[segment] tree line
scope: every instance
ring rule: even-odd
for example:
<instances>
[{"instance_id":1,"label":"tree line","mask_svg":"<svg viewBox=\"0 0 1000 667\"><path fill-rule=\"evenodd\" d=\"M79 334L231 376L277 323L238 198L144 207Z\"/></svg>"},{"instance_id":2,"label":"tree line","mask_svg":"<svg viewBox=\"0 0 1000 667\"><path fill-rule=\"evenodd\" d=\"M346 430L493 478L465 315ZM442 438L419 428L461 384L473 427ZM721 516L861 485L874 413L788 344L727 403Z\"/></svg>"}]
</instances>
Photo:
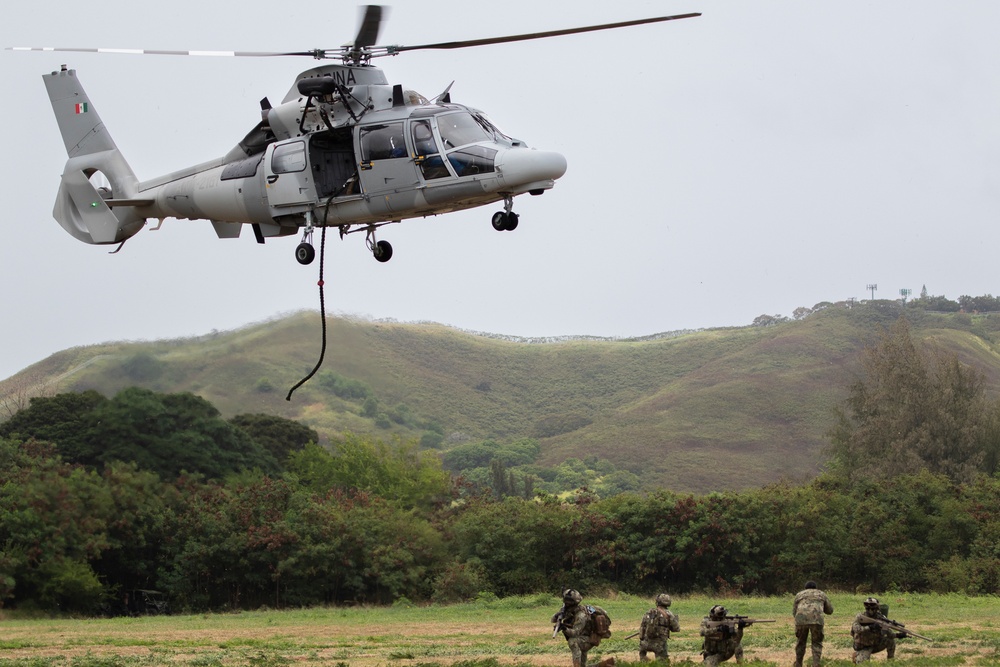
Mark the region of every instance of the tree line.
<instances>
[{"instance_id":1,"label":"tree line","mask_svg":"<svg viewBox=\"0 0 1000 667\"><path fill-rule=\"evenodd\" d=\"M556 590L568 586L646 594L652 591L782 593L813 577L835 589L1000 592L1000 478L997 474L998 404L986 395L982 377L947 354L915 345L902 319L865 350L864 372L852 387L831 437L829 470L811 482L697 496L667 491L599 493L586 486L567 496L530 491L503 467L535 455L529 441L458 449L446 463L492 461L490 483L473 484L443 467L440 453L420 448L419 442L350 435L320 447L314 431L290 421L258 414L223 420L211 404L190 394L164 395L133 387L109 399L92 392L37 399L0 427L0 599L6 606L93 613L135 587L165 590L175 609L202 610L408 600L453 601L488 593L500 596Z\"/></svg>"}]
</instances>

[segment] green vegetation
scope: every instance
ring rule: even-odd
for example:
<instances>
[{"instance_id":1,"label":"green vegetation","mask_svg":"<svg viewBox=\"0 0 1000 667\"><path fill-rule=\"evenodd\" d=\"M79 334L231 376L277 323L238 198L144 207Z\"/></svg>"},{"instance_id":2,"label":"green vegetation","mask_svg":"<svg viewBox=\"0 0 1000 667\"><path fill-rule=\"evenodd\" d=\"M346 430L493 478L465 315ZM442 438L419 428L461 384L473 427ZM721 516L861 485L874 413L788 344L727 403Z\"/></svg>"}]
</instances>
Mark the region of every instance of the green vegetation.
<instances>
[{"instance_id":1,"label":"green vegetation","mask_svg":"<svg viewBox=\"0 0 1000 667\"><path fill-rule=\"evenodd\" d=\"M545 592L561 581L596 590L749 593L788 592L810 577L844 589L1000 593L1000 478L981 475L960 481L925 470L873 480L840 471L800 486L777 484L750 491L691 495L661 491L649 494L622 493L602 499L584 488L563 501L545 493L529 500L517 493L471 493L451 481L433 453L420 451L412 441L387 444L359 435L336 442L330 452L312 443L290 456L283 474L244 469L211 481L192 471L171 478L141 467L148 457L87 467L65 461L54 444L0 439L0 598L10 607L120 614L122 592L139 587L167 591L175 610L249 609L354 602L446 601Z\"/></svg>"},{"instance_id":2,"label":"green vegetation","mask_svg":"<svg viewBox=\"0 0 1000 667\"><path fill-rule=\"evenodd\" d=\"M98 620L3 618L4 638L0 643L0 666L72 667L89 665L158 666L165 665L279 665L300 664L363 667L400 663L428 667L489 667L570 664L564 639L552 639L548 619L560 603L550 595L496 599L485 597L473 602L448 605L329 608L163 617L102 619ZM1000 632L993 618L995 599L950 595L894 594L886 597L891 615L935 641L901 640L895 662L902 667L996 666ZM671 638L671 663L691 667L700 664L697 624L711 605L723 601L733 612L777 620L774 624L754 625L746 631L744 645L750 665L785 665L792 659L794 642L789 597L720 598L695 595L674 597L673 610L680 615L681 631ZM590 654L595 658L613 655L625 666L637 665L637 640L625 641L651 603L650 596L596 596L584 591L587 601L599 604L611 614L613 635ZM851 653L847 627L866 594L831 593L835 614L828 618L824 660L832 667L848 667Z\"/></svg>"},{"instance_id":3,"label":"green vegetation","mask_svg":"<svg viewBox=\"0 0 1000 667\"><path fill-rule=\"evenodd\" d=\"M544 343L471 335L436 325L328 319L329 345L323 370L288 402L284 393L308 371L316 356L317 315L305 313L235 331L186 340L92 346L61 352L0 384L0 414L27 406L27 396L93 389L108 398L132 386L170 394L192 393L210 402L225 420L244 413L275 415L313 428L323 445L348 433L419 441L421 447L447 453L457 447L493 441L503 446L530 438L537 443L540 472L504 462L508 475L513 469L520 493L528 474L534 477L535 490L564 493L549 472L574 458L588 467L588 487L657 489L702 493L714 490L745 489L783 480L804 481L820 473L829 432L838 422L833 408L842 403L859 370L860 350L900 316L897 302L876 301L862 304L818 304L774 325L711 330L628 340L566 340ZM988 396L1000 394L1000 313L937 312L930 296L910 301L905 307L914 340L956 353L962 362L980 371ZM461 471L478 485L492 478L490 461Z\"/></svg>"}]
</instances>

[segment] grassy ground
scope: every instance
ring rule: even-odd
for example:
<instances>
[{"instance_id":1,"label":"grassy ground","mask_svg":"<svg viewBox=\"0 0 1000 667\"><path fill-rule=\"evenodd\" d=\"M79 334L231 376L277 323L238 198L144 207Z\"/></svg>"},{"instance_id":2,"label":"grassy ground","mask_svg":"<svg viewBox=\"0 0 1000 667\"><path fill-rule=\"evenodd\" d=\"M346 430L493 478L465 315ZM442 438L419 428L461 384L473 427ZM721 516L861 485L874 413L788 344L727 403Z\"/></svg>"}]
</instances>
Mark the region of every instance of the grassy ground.
<instances>
[{"instance_id":1,"label":"grassy ground","mask_svg":"<svg viewBox=\"0 0 1000 667\"><path fill-rule=\"evenodd\" d=\"M174 665L220 666L325 665L336 667L374 667L382 665L475 667L569 665L569 655L563 638L553 639L549 619L560 603L553 597L540 596L444 606L370 608L337 608L111 619L31 619L8 613L0 618L0 666L116 667ZM881 600L890 604L890 616L934 641L900 640L896 662L913 667L949 667L953 665L1000 666L1000 622L994 618L998 599L929 595L888 595ZM672 608L679 614L682 630L671 639L672 664L700 663L698 624L710 606L721 601L732 612L777 621L748 627L743 644L750 663L786 667L792 663L794 639L789 597L721 599L693 596L676 598ZM613 637L591 652L591 660L612 655L626 664L637 659L637 640L622 639L637 630L639 620L651 603L647 598L620 596L609 599L587 599L606 608L613 620ZM849 667L851 654L849 628L865 594L836 594L831 596L836 610L826 623L825 664L829 667Z\"/></svg>"}]
</instances>

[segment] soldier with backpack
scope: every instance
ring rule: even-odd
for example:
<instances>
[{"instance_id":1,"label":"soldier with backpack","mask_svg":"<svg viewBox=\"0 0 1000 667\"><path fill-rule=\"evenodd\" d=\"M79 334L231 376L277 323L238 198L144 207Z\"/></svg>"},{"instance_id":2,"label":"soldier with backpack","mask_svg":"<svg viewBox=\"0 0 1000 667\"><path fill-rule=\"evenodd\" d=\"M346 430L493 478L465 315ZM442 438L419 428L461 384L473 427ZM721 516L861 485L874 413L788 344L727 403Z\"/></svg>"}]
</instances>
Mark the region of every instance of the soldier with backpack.
<instances>
[{"instance_id":1,"label":"soldier with backpack","mask_svg":"<svg viewBox=\"0 0 1000 667\"><path fill-rule=\"evenodd\" d=\"M553 637L560 629L566 639L572 655L573 667L587 667L587 654L590 649L599 645L602 639L610 637L610 620L605 611L599 607L582 604L582 596L576 589L567 589L562 593L563 607L550 619L554 625ZM612 656L599 662L597 667L613 667L615 660Z\"/></svg>"},{"instance_id":2,"label":"soldier with backpack","mask_svg":"<svg viewBox=\"0 0 1000 667\"><path fill-rule=\"evenodd\" d=\"M672 631L676 632L680 630L678 616L669 610L672 600L670 594L662 593L655 597L655 607L650 610L642 617L639 634L639 661L648 661L647 653L652 652L657 660L669 661L667 642Z\"/></svg>"}]
</instances>

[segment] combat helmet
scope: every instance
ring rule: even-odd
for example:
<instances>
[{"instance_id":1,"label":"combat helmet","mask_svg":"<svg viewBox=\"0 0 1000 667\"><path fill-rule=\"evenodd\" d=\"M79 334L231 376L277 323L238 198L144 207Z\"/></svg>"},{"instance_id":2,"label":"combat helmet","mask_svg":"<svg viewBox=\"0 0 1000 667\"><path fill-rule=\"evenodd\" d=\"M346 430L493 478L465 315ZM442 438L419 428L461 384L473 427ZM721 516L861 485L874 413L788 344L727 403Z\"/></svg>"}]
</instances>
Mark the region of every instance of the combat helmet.
<instances>
[{"instance_id":1,"label":"combat helmet","mask_svg":"<svg viewBox=\"0 0 1000 667\"><path fill-rule=\"evenodd\" d=\"M655 600L655 604L660 607L669 608L672 602L672 599L670 595L665 593L661 593L656 596Z\"/></svg>"},{"instance_id":2,"label":"combat helmet","mask_svg":"<svg viewBox=\"0 0 1000 667\"><path fill-rule=\"evenodd\" d=\"M720 619L724 618L727 614L727 610L724 606L720 605L715 605L710 609L709 614L710 618L716 619Z\"/></svg>"},{"instance_id":3,"label":"combat helmet","mask_svg":"<svg viewBox=\"0 0 1000 667\"><path fill-rule=\"evenodd\" d=\"M865 608L872 608L877 610L880 605L879 600L873 597L869 597L865 599L863 604Z\"/></svg>"},{"instance_id":4,"label":"combat helmet","mask_svg":"<svg viewBox=\"0 0 1000 667\"><path fill-rule=\"evenodd\" d=\"M569 605L578 604L582 601L582 596L577 590L573 589L565 589L562 594L562 598L564 603Z\"/></svg>"}]
</instances>

